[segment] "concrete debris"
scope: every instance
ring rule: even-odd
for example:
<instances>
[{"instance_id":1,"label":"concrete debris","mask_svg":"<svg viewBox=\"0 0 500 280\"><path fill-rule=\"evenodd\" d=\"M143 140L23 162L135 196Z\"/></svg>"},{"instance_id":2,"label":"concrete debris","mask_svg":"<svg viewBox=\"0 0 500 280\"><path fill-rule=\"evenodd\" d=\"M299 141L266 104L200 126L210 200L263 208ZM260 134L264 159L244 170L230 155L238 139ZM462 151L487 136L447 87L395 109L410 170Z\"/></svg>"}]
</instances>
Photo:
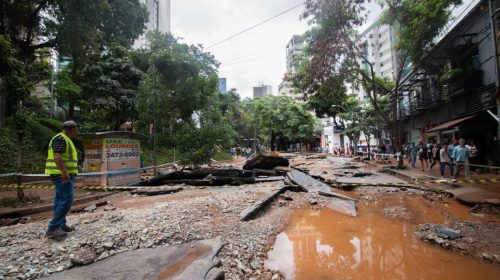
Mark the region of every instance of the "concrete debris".
<instances>
[{"instance_id":1,"label":"concrete debris","mask_svg":"<svg viewBox=\"0 0 500 280\"><path fill-rule=\"evenodd\" d=\"M436 227L435 229L436 233L439 237L453 240L456 239L460 238L460 232L449 228L443 227Z\"/></svg>"},{"instance_id":2,"label":"concrete debris","mask_svg":"<svg viewBox=\"0 0 500 280\"><path fill-rule=\"evenodd\" d=\"M175 193L179 192L183 190L183 188L179 187L170 187L150 188L143 188L145 187L131 191L131 194L144 195L148 196L161 195Z\"/></svg>"},{"instance_id":3,"label":"concrete debris","mask_svg":"<svg viewBox=\"0 0 500 280\"><path fill-rule=\"evenodd\" d=\"M88 212L92 212L96 210L97 208L96 204L93 204L83 209L83 211Z\"/></svg>"},{"instance_id":4,"label":"concrete debris","mask_svg":"<svg viewBox=\"0 0 500 280\"><path fill-rule=\"evenodd\" d=\"M257 269L262 274L273 276L269 271L261 267L254 269L256 264L255 259L259 262L265 260L265 250L269 237L277 233L280 216L267 215L245 223L241 223L239 214L248 204L266 198L267 194L261 191L244 190L236 192L225 192L183 200L171 200L158 203L150 207L139 206L135 209L116 209L112 211L102 211L84 212L68 216L68 224L76 226L77 230L70 233L66 239L60 242L49 241L45 236L46 221L37 221L5 227L0 232L0 262L9 266L0 266L0 279L36 279L58 274L57 270L61 267L66 270L74 266L88 265L97 262L111 260L113 256L123 252L149 248L157 248L188 243L199 240L212 238L219 234L224 234L224 246L219 255L219 260L213 258L211 266L218 266L222 264L221 268L225 273L225 279L241 279L257 277ZM248 270L246 275L237 266L235 260L239 260ZM210 213L211 219L202 219Z\"/></svg>"},{"instance_id":5,"label":"concrete debris","mask_svg":"<svg viewBox=\"0 0 500 280\"><path fill-rule=\"evenodd\" d=\"M478 215L479 214L489 214L494 215L498 217L500 217L500 206L496 205L488 204L479 204L470 209L470 213Z\"/></svg>"},{"instance_id":6,"label":"concrete debris","mask_svg":"<svg viewBox=\"0 0 500 280\"><path fill-rule=\"evenodd\" d=\"M78 266L81 265L86 265L91 263L97 258L96 254L92 250L86 249L85 249L81 251L78 251L69 255L70 259L70 260L73 264Z\"/></svg>"},{"instance_id":7,"label":"concrete debris","mask_svg":"<svg viewBox=\"0 0 500 280\"><path fill-rule=\"evenodd\" d=\"M102 208L104 209L102 210L107 211L111 211L117 209L115 207L111 205L108 205Z\"/></svg>"}]
</instances>

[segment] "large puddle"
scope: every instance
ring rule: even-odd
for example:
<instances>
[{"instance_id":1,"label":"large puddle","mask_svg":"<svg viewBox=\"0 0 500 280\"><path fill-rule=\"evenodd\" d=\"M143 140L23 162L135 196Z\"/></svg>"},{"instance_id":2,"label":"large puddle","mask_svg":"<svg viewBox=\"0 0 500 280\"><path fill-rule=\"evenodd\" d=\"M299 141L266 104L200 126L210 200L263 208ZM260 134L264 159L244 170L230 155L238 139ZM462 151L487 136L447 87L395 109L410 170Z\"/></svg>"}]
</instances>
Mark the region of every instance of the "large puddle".
<instances>
[{"instance_id":1,"label":"large puddle","mask_svg":"<svg viewBox=\"0 0 500 280\"><path fill-rule=\"evenodd\" d=\"M299 209L293 212L289 226L284 232L278 235L273 249L269 251L266 267L283 272L287 279L437 279L454 279L500 279L500 267L465 256L450 252L419 240L413 233L415 225L421 223L441 223L451 216L426 205L424 200L419 198L383 199L375 204L365 205L358 203L359 215L356 219L327 209L321 210ZM475 218L468 214L465 207L453 204L442 206L452 208L453 218L472 220ZM389 218L383 215L383 211L397 218ZM404 204L404 209L396 209Z\"/></svg>"}]
</instances>

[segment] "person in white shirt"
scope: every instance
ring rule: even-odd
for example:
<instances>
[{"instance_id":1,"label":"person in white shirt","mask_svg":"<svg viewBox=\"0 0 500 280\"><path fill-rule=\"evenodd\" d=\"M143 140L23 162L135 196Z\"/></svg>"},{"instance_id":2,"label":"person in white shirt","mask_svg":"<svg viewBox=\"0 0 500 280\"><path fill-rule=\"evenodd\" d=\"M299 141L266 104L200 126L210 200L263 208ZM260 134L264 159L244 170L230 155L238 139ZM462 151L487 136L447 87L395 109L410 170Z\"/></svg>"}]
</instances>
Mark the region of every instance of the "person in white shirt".
<instances>
[{"instance_id":1,"label":"person in white shirt","mask_svg":"<svg viewBox=\"0 0 500 280\"><path fill-rule=\"evenodd\" d=\"M444 173L446 165L447 166L449 166L450 173L450 177L453 176L453 167L450 156L448 152L448 144L449 143L445 142L439 152L440 156L440 173L442 178L444 178Z\"/></svg>"}]
</instances>

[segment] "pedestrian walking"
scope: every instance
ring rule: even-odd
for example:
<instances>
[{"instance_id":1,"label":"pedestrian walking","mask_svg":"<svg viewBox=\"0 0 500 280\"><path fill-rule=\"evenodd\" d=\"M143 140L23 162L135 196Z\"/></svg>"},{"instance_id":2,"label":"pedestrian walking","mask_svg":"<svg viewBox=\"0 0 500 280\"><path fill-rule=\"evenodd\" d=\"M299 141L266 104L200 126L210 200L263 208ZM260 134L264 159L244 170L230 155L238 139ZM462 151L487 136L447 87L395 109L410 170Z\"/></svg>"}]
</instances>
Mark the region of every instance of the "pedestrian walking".
<instances>
[{"instance_id":1,"label":"pedestrian walking","mask_svg":"<svg viewBox=\"0 0 500 280\"><path fill-rule=\"evenodd\" d=\"M440 159L440 151L441 147L439 143L437 143L433 145L433 147L431 155L433 157L433 161L431 165L430 166L430 170L432 170L433 166L437 164L439 165Z\"/></svg>"},{"instance_id":2,"label":"pedestrian walking","mask_svg":"<svg viewBox=\"0 0 500 280\"><path fill-rule=\"evenodd\" d=\"M236 159L239 159L240 155L241 155L242 149L240 145L239 144L236 148Z\"/></svg>"},{"instance_id":3,"label":"pedestrian walking","mask_svg":"<svg viewBox=\"0 0 500 280\"><path fill-rule=\"evenodd\" d=\"M465 146L469 149L470 156L469 161L469 163L474 165L478 164L477 158L478 150L475 144L473 139L469 139L468 143L469 144ZM477 173L477 168L474 166L473 165L471 169L474 170L475 173Z\"/></svg>"},{"instance_id":4,"label":"pedestrian walking","mask_svg":"<svg viewBox=\"0 0 500 280\"><path fill-rule=\"evenodd\" d=\"M428 145L427 143L427 151L429 163L432 167L435 163L434 157L433 155L434 143L432 141L429 141ZM431 167L430 170L432 169Z\"/></svg>"},{"instance_id":5,"label":"pedestrian walking","mask_svg":"<svg viewBox=\"0 0 500 280\"><path fill-rule=\"evenodd\" d=\"M449 166L450 174L450 179L453 175L453 167L450 156L448 152L448 146L449 146L447 142L445 142L440 150L439 155L440 153L440 170L441 178L444 178L444 171L446 166Z\"/></svg>"},{"instance_id":6,"label":"pedestrian walking","mask_svg":"<svg viewBox=\"0 0 500 280\"><path fill-rule=\"evenodd\" d=\"M453 151L453 156L455 165L454 174L454 179L458 179L460 172L461 169L464 168L464 173L465 179L470 179L469 162L470 155L469 150L465 145L465 140L460 138L459 142L459 146L455 147Z\"/></svg>"},{"instance_id":7,"label":"pedestrian walking","mask_svg":"<svg viewBox=\"0 0 500 280\"><path fill-rule=\"evenodd\" d=\"M409 160L411 164L412 167L415 168L417 153L417 149L414 142L412 142L409 146L408 148Z\"/></svg>"},{"instance_id":8,"label":"pedestrian walking","mask_svg":"<svg viewBox=\"0 0 500 280\"><path fill-rule=\"evenodd\" d=\"M76 122L72 121L67 121L63 123L62 132L55 135L49 143L48 149L48 153L45 170L45 174L50 175L50 178L55 187L56 192L53 209L53 217L49 223L46 235L49 239L60 240L67 236L67 232L71 232L75 229L66 223L66 216L72 204L74 196L74 184L78 170L78 157L77 150L71 138L75 138L78 133L78 128Z\"/></svg>"},{"instance_id":9,"label":"pedestrian walking","mask_svg":"<svg viewBox=\"0 0 500 280\"><path fill-rule=\"evenodd\" d=\"M428 148L426 144L424 143L422 139L419 140L419 144L417 147L418 155L420 163L421 169L421 171L424 171L429 169L428 160ZM425 165L425 169L424 167Z\"/></svg>"},{"instance_id":10,"label":"pedestrian walking","mask_svg":"<svg viewBox=\"0 0 500 280\"><path fill-rule=\"evenodd\" d=\"M252 148L248 146L246 149L246 158L247 160L251 157L252 153Z\"/></svg>"},{"instance_id":11,"label":"pedestrian walking","mask_svg":"<svg viewBox=\"0 0 500 280\"><path fill-rule=\"evenodd\" d=\"M448 153L450 157L452 164L454 160L453 156L453 152L454 148L458 145L457 140L453 139L449 145L448 148Z\"/></svg>"}]
</instances>

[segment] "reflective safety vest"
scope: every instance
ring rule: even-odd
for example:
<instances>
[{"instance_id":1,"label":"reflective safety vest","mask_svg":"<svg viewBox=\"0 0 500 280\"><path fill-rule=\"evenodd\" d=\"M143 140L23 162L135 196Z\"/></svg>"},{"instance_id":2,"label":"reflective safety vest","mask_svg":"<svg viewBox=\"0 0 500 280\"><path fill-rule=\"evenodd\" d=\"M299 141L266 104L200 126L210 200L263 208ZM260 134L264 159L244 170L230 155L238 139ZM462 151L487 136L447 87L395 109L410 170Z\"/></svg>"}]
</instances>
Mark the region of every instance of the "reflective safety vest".
<instances>
[{"instance_id":1,"label":"reflective safety vest","mask_svg":"<svg viewBox=\"0 0 500 280\"><path fill-rule=\"evenodd\" d=\"M49 144L48 154L45 171L45 174L50 175L55 175L62 174L61 170L57 166L54 159L54 153L52 148L52 144L53 140L60 136L62 136L66 142L66 149L62 156L62 161L66 168L68 174L78 174L78 167L77 169L78 159L77 150L74 145L71 139L63 133L59 133L54 136L51 140Z\"/></svg>"}]
</instances>

